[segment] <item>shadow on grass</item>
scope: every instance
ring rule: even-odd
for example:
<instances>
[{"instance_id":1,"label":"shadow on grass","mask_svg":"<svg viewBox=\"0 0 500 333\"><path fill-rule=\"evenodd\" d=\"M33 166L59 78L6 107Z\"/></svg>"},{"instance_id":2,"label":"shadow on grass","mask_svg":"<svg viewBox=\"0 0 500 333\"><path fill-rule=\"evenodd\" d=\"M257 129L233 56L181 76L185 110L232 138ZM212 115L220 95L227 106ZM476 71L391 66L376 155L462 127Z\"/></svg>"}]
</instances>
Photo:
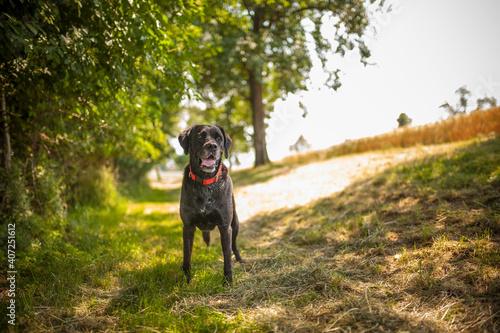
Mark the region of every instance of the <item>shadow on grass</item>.
<instances>
[{"instance_id":1,"label":"shadow on grass","mask_svg":"<svg viewBox=\"0 0 500 333\"><path fill-rule=\"evenodd\" d=\"M472 235L486 228L496 236L500 236L500 229L493 215L500 214L500 137L498 139L477 143L455 151L451 157L443 154L418 161L408 162L392 168L368 179L356 182L333 196L320 199L308 205L289 209L278 210L270 214L257 216L243 224L258 235L269 240L277 229L284 229L282 235L288 237L295 233L309 231L311 238L315 238L309 227L319 228L326 226L332 229L339 227L346 227L350 230L363 230L363 226L371 225L376 226L382 223L388 223L402 229L409 226L422 225L448 212L445 208L456 210L485 210L492 215L490 222L479 219L484 223L474 224L481 229L456 230ZM354 239L368 238L371 234L355 234ZM319 222L313 226L307 222L312 220ZM429 237L425 236L422 241L427 241ZM467 223L471 223L472 219L467 219Z\"/></svg>"},{"instance_id":2,"label":"shadow on grass","mask_svg":"<svg viewBox=\"0 0 500 333\"><path fill-rule=\"evenodd\" d=\"M126 215L126 206L113 210L83 208L69 216L65 234L53 233L51 237L42 243L36 243L23 253L18 260L23 268L23 278L19 284L18 294L21 301L18 308L19 320L18 325L22 331L51 331L54 327L59 331L97 331L111 329L117 322L112 318L119 318L128 309L121 307L115 317L106 316L103 306L108 303L129 306L133 304L135 286L141 293L147 284L149 290L154 290L164 283L167 286L176 281L181 281L182 271L176 258L181 258L182 240L182 224L176 214L168 213L137 214ZM139 294L147 297L138 298L140 302L148 302L148 294ZM92 309L91 316L87 313L82 314L80 309L88 309ZM159 264L153 260L167 261ZM124 290L120 288L122 284L126 286Z\"/></svg>"},{"instance_id":3,"label":"shadow on grass","mask_svg":"<svg viewBox=\"0 0 500 333\"><path fill-rule=\"evenodd\" d=\"M19 285L20 309L20 329L26 331L99 331L123 329L132 331L161 330L186 331L325 331L329 330L438 332L449 331L493 331L499 324L500 285L498 275L500 259L499 239L500 155L499 140L469 146L449 156L440 156L399 166L369 179L353 184L342 192L304 206L255 217L241 225L239 238L246 266L235 265L235 286L222 288L222 267L220 246L205 247L198 231L193 254L193 282L187 287L182 270L182 224L177 214L156 212L150 214L117 212L92 212L71 221L64 235L55 234L46 243L33 243L31 252L20 261L24 276ZM267 180L290 169L269 167L262 170L263 175L250 173L246 184ZM154 190L135 194L136 202L163 202L174 199ZM89 319L104 320L100 327L89 325ZM108 326L103 317L114 319Z\"/></svg>"},{"instance_id":4,"label":"shadow on grass","mask_svg":"<svg viewBox=\"0 0 500 333\"><path fill-rule=\"evenodd\" d=\"M301 207L286 209L255 217L241 225L240 234L245 241L244 254L257 253L257 259L248 260L250 265L241 278L239 296L243 300L252 300L245 308L264 308L266 304L290 304L285 312L270 319L268 325L282 331L315 325L320 330L337 327L349 327L357 331L369 330L450 331L466 330L473 325L479 331L500 326L500 285L498 273L500 266L500 206L498 200L500 196L500 139L474 144L450 154L445 154L397 166L371 178L353 184L342 192ZM306 318L302 321L286 318Z\"/></svg>"},{"instance_id":5,"label":"shadow on grass","mask_svg":"<svg viewBox=\"0 0 500 333\"><path fill-rule=\"evenodd\" d=\"M239 328L237 323L232 323L223 316L212 311L204 305L196 306L185 312L179 310L192 298L200 299L214 294L223 293L226 288L222 288L221 277L216 274L197 274L191 284L187 285L184 274L178 261L157 261L137 269L125 269L120 274L121 284L125 286L109 303L105 311L106 315L122 318L120 326L133 331L143 328L154 328L154 330L165 331L194 332L235 331Z\"/></svg>"},{"instance_id":6,"label":"shadow on grass","mask_svg":"<svg viewBox=\"0 0 500 333\"><path fill-rule=\"evenodd\" d=\"M452 157L443 155L398 166L369 179L353 184L342 192L304 206L256 217L242 224L240 231L246 266L235 265L235 286L230 289L221 288L220 265L213 265L214 258L220 257L220 252L204 255L203 249L195 248L193 264L198 266L191 286L186 286L180 266L180 242L169 246L179 247L177 261L159 262L122 272L123 293L108 307L109 314L128 313L123 326L133 329L140 326L173 327L180 331L226 329L253 327L245 330L284 331L307 330L314 326L318 331L343 328L358 331L391 331L402 330L417 332L458 331L474 325L479 331L498 324L499 284L492 274L498 269L498 230L495 218L499 212L494 200L499 194L495 173L500 163L497 147L492 142L477 144L456 152ZM265 181L290 170L291 168L270 166L235 174L235 181L241 186ZM166 247L156 255L160 258L172 255ZM171 309L168 315L158 316L159 308ZM152 223L158 223L163 216L146 217ZM243 319L231 319L240 312Z\"/></svg>"}]
</instances>

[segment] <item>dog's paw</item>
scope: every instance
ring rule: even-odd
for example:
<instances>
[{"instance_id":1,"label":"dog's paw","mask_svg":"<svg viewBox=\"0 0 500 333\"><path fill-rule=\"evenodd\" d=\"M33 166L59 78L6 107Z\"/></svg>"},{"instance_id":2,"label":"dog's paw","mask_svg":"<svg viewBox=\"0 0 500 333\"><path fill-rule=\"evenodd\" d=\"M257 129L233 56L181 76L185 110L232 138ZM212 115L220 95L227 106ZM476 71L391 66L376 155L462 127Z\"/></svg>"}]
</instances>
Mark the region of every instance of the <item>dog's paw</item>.
<instances>
[{"instance_id":1,"label":"dog's paw","mask_svg":"<svg viewBox=\"0 0 500 333\"><path fill-rule=\"evenodd\" d=\"M225 278L224 276L223 285L224 287L228 287L232 286L232 278L230 278L226 276Z\"/></svg>"}]
</instances>

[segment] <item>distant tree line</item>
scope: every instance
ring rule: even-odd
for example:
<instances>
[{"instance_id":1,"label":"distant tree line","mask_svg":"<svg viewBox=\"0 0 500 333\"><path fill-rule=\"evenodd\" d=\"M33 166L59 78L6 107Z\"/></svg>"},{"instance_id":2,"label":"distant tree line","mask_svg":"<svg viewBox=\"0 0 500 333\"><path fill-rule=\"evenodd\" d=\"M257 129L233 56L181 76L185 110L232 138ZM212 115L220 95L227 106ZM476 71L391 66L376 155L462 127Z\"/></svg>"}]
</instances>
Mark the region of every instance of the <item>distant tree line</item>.
<instances>
[{"instance_id":1,"label":"distant tree line","mask_svg":"<svg viewBox=\"0 0 500 333\"><path fill-rule=\"evenodd\" d=\"M466 86L463 86L459 88L454 92L458 95L459 99L458 103L454 107L447 102L446 102L439 107L444 108L450 116L455 116L461 114L465 114L468 110L469 104L470 106L469 100L471 93ZM492 108L497 106L497 101L495 97L489 97L485 96L485 97L476 99L476 109Z\"/></svg>"},{"instance_id":2,"label":"distant tree line","mask_svg":"<svg viewBox=\"0 0 500 333\"><path fill-rule=\"evenodd\" d=\"M466 86L462 86L455 91L459 99L455 106L450 105L447 101L438 107L445 109L448 113L450 117L458 115L467 113L469 109L469 98L471 97L471 93ZM486 96L482 98L477 98L476 102L476 106L475 110L483 109L492 108L497 106L497 101L495 97L490 97ZM398 124L398 127L402 127L411 125L412 119L408 117L407 113L401 113L397 120Z\"/></svg>"}]
</instances>

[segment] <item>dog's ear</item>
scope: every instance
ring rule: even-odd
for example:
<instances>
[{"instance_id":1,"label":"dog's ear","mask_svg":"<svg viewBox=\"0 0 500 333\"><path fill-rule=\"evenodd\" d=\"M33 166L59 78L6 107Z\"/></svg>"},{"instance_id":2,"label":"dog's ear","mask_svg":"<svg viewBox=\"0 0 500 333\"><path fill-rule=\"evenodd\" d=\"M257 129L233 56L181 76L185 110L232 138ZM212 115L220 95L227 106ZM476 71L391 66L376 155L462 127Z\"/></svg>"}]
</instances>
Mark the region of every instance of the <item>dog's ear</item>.
<instances>
[{"instance_id":1,"label":"dog's ear","mask_svg":"<svg viewBox=\"0 0 500 333\"><path fill-rule=\"evenodd\" d=\"M190 138L191 134L198 124L193 126L187 129L178 136L178 139L181 146L184 150L185 155L187 155L189 154L190 142Z\"/></svg>"},{"instance_id":2,"label":"dog's ear","mask_svg":"<svg viewBox=\"0 0 500 333\"><path fill-rule=\"evenodd\" d=\"M222 127L218 126L217 126L221 131L223 135L224 145L223 143L224 149L224 154L226 158L229 158L229 153L228 153L230 149L232 144L232 140L230 138L226 133Z\"/></svg>"}]
</instances>

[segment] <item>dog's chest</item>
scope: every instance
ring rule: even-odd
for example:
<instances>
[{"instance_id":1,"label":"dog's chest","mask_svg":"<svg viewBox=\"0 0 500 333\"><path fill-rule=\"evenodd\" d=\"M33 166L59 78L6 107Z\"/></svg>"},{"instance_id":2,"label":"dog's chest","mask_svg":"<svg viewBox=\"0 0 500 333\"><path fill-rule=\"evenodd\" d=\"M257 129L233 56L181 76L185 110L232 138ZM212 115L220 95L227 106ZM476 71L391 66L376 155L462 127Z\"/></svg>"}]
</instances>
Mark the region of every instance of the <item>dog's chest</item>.
<instances>
[{"instance_id":1,"label":"dog's chest","mask_svg":"<svg viewBox=\"0 0 500 333\"><path fill-rule=\"evenodd\" d=\"M199 229L203 231L208 231L212 230L217 226L223 225L222 220L222 219L218 211L214 210L209 213L205 214L197 214L197 213L192 215L190 220L192 225L196 226Z\"/></svg>"},{"instance_id":2,"label":"dog's chest","mask_svg":"<svg viewBox=\"0 0 500 333\"><path fill-rule=\"evenodd\" d=\"M184 202L181 202L181 206L184 206L186 214L185 215L190 224L194 225L202 230L213 230L216 226L224 224L220 210L220 203L221 199L220 194L220 189L214 186L215 187L205 187L199 188L195 191L191 192L191 194L185 198Z\"/></svg>"},{"instance_id":3,"label":"dog's chest","mask_svg":"<svg viewBox=\"0 0 500 333\"><path fill-rule=\"evenodd\" d=\"M216 211L216 204L217 198L213 196L210 195L210 193L200 193L199 195L195 195L195 196L192 203L194 209L197 214L206 215L210 215L215 209Z\"/></svg>"}]
</instances>

